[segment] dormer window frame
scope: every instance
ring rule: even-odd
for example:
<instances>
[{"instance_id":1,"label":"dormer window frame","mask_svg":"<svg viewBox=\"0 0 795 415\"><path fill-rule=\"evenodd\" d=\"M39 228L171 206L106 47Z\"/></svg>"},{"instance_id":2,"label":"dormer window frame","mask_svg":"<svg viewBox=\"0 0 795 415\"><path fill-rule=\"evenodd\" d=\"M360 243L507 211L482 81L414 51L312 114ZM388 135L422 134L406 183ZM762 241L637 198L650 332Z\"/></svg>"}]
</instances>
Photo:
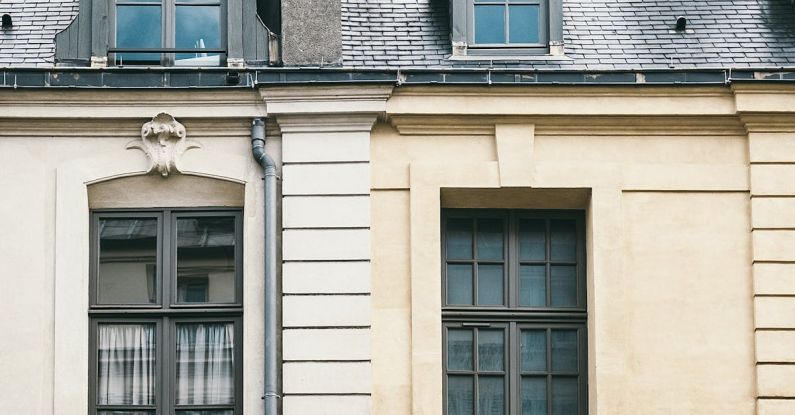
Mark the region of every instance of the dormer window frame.
<instances>
[{"instance_id":1,"label":"dormer window frame","mask_svg":"<svg viewBox=\"0 0 795 415\"><path fill-rule=\"evenodd\" d=\"M510 59L518 57L558 57L563 55L563 19L562 0L530 0L526 1L480 0L451 0L451 35L453 58L468 57L492 57L496 59ZM511 43L508 37L510 28L509 8L523 5L537 5L539 14L538 43ZM496 43L476 42L476 17L475 8L485 6L503 6L505 14L504 23L504 42Z\"/></svg>"}]
</instances>

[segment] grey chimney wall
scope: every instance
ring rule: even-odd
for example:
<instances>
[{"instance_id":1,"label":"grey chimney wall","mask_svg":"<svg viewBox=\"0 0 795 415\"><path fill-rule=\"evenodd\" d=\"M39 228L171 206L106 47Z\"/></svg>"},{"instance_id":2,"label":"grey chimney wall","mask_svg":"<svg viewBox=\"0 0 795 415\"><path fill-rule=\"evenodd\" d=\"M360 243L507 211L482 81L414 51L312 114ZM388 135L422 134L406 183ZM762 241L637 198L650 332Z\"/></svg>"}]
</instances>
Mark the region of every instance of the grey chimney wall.
<instances>
[{"instance_id":1,"label":"grey chimney wall","mask_svg":"<svg viewBox=\"0 0 795 415\"><path fill-rule=\"evenodd\" d=\"M285 66L340 66L342 62L341 7L340 0L282 0L282 58Z\"/></svg>"}]
</instances>

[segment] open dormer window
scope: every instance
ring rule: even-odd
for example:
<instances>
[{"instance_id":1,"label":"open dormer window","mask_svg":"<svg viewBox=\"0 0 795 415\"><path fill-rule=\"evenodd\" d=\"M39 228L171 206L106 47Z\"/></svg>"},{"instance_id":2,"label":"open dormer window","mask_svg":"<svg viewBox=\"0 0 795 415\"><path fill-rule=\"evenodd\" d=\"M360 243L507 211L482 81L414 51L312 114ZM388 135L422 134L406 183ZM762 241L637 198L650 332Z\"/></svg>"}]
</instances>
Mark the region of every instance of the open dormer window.
<instances>
[{"instance_id":1,"label":"open dormer window","mask_svg":"<svg viewBox=\"0 0 795 415\"><path fill-rule=\"evenodd\" d=\"M116 0L113 12L113 46L109 49L114 65L150 64L172 66L219 66L224 60L226 52L225 32L223 28L225 5L223 0Z\"/></svg>"},{"instance_id":2,"label":"open dormer window","mask_svg":"<svg viewBox=\"0 0 795 415\"><path fill-rule=\"evenodd\" d=\"M59 65L122 66L146 65L151 66L218 66L225 65L239 67L247 64L262 65L275 61L270 49L276 38L257 16L257 0L81 0L78 16L67 28L56 36L56 60Z\"/></svg>"},{"instance_id":3,"label":"open dormer window","mask_svg":"<svg viewBox=\"0 0 795 415\"><path fill-rule=\"evenodd\" d=\"M454 55L552 55L559 55L562 51L562 5L560 0L452 0Z\"/></svg>"}]
</instances>

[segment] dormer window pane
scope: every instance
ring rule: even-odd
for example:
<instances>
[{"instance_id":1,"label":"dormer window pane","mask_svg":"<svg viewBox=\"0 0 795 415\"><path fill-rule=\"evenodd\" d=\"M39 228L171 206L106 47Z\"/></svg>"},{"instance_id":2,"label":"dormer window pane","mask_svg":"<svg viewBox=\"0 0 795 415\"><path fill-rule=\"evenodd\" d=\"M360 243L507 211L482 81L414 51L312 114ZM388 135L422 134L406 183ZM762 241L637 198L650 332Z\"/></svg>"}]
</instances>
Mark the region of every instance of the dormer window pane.
<instances>
[{"instance_id":1,"label":"dormer window pane","mask_svg":"<svg viewBox=\"0 0 795 415\"><path fill-rule=\"evenodd\" d=\"M505 43L505 7L501 5L475 5L475 43L482 44L500 44Z\"/></svg>"},{"instance_id":2,"label":"dormer window pane","mask_svg":"<svg viewBox=\"0 0 795 415\"><path fill-rule=\"evenodd\" d=\"M218 49L222 47L221 24L221 9L220 4L183 4L177 3L176 7L175 24L176 48L191 49ZM220 64L220 54L216 52L196 52L192 53L177 53L175 65L194 66L216 66Z\"/></svg>"},{"instance_id":3,"label":"dormer window pane","mask_svg":"<svg viewBox=\"0 0 795 415\"><path fill-rule=\"evenodd\" d=\"M118 4L116 11L116 47L121 48L160 48L162 40L162 11L159 3L151 4L140 2L136 4ZM121 62L139 63L152 62L160 63L160 53L118 53L116 59Z\"/></svg>"},{"instance_id":4,"label":"dormer window pane","mask_svg":"<svg viewBox=\"0 0 795 415\"><path fill-rule=\"evenodd\" d=\"M509 8L509 26L510 30L509 37L509 43L540 43L539 32L539 23L540 7L537 5L511 5Z\"/></svg>"}]
</instances>

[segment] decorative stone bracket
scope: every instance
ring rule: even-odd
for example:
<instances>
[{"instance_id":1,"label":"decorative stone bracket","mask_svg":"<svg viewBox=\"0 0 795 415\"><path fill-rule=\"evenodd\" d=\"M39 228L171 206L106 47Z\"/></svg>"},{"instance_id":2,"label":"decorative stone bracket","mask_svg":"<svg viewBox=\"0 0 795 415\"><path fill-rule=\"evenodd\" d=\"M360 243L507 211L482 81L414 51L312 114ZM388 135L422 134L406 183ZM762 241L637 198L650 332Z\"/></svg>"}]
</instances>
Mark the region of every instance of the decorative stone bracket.
<instances>
[{"instance_id":1,"label":"decorative stone bracket","mask_svg":"<svg viewBox=\"0 0 795 415\"><path fill-rule=\"evenodd\" d=\"M150 166L147 173L158 172L161 176L165 177L174 172L179 173L178 158L186 151L193 148L202 148L200 143L186 139L186 128L168 113L158 113L151 121L144 124L141 129L141 139L133 141L127 144L127 149L141 149L150 160Z\"/></svg>"}]
</instances>

